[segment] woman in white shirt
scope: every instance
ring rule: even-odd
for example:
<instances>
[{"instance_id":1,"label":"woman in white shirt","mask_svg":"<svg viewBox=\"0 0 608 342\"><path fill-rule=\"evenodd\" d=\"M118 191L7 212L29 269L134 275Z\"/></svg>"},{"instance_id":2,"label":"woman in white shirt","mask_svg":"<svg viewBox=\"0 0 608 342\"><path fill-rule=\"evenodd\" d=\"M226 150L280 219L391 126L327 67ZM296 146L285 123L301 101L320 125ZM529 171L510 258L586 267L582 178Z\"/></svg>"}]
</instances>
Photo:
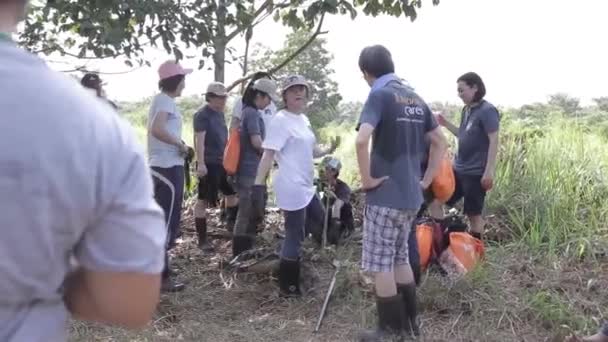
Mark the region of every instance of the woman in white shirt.
<instances>
[{"instance_id":1,"label":"woman in white shirt","mask_svg":"<svg viewBox=\"0 0 608 342\"><path fill-rule=\"evenodd\" d=\"M307 232L322 224L323 216L323 208L316 194L313 182L314 174L313 159L333 153L338 143L337 139L333 141L329 149L323 150L318 146L307 116L303 114L310 96L310 88L303 76L295 75L285 79L282 91L285 108L277 113L272 120L263 143L264 153L258 169L254 187L252 189L252 206L259 216L263 216L264 198L266 190L265 181L274 160L278 162L278 171L275 177L273 186L278 207L284 211L286 236L282 248L279 275L281 295L296 296L301 294L299 284L301 244Z\"/></svg>"}]
</instances>

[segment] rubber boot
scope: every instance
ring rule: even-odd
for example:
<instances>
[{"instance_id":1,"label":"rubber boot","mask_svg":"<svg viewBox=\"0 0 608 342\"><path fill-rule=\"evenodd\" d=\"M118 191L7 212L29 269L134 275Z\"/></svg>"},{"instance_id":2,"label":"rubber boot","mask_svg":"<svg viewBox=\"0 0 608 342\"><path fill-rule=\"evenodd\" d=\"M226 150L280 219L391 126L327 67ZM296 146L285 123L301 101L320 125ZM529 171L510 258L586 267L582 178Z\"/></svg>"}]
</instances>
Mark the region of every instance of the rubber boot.
<instances>
[{"instance_id":1,"label":"rubber boot","mask_svg":"<svg viewBox=\"0 0 608 342\"><path fill-rule=\"evenodd\" d=\"M225 226L227 231L232 234L234 229L235 224L238 211L238 204L237 206L231 207L227 207L226 212L226 226Z\"/></svg>"},{"instance_id":2,"label":"rubber boot","mask_svg":"<svg viewBox=\"0 0 608 342\"><path fill-rule=\"evenodd\" d=\"M406 335L418 337L420 334L419 327L417 319L417 309L416 284L397 284L398 293L402 296L404 312L405 314L403 327Z\"/></svg>"},{"instance_id":3,"label":"rubber boot","mask_svg":"<svg viewBox=\"0 0 608 342\"><path fill-rule=\"evenodd\" d=\"M165 252L165 264L162 273L161 291L164 293L171 293L183 291L186 286L182 283L177 281L172 277L170 272L169 257L167 252Z\"/></svg>"},{"instance_id":4,"label":"rubber boot","mask_svg":"<svg viewBox=\"0 0 608 342\"><path fill-rule=\"evenodd\" d=\"M214 250L213 246L208 242L207 235L207 227L206 218L195 218L195 224L196 230L198 237L198 247L204 252L210 252Z\"/></svg>"},{"instance_id":5,"label":"rubber boot","mask_svg":"<svg viewBox=\"0 0 608 342\"><path fill-rule=\"evenodd\" d=\"M300 260L294 261L282 259L281 258L279 268L279 275L280 295L284 297L296 297L301 296L300 288L299 284L300 270Z\"/></svg>"},{"instance_id":6,"label":"rubber boot","mask_svg":"<svg viewBox=\"0 0 608 342\"><path fill-rule=\"evenodd\" d=\"M389 339L392 341L396 340L401 341L403 340L403 324L405 315L403 305L403 300L401 294L390 297L377 297L376 302L378 319L377 328L374 330L365 330L359 334L359 342L370 342L383 341Z\"/></svg>"},{"instance_id":7,"label":"rubber boot","mask_svg":"<svg viewBox=\"0 0 608 342\"><path fill-rule=\"evenodd\" d=\"M245 235L235 235L232 240L232 246L233 258L248 250L250 250L253 246L253 238L249 236Z\"/></svg>"}]
</instances>

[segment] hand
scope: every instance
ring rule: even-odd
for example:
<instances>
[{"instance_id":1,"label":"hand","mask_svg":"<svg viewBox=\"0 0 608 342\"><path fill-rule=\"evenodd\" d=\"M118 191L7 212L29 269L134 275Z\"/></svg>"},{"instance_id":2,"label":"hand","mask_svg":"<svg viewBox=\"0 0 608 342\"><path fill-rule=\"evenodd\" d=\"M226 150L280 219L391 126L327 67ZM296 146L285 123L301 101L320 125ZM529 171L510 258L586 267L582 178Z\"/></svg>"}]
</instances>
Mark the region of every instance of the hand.
<instances>
[{"instance_id":1,"label":"hand","mask_svg":"<svg viewBox=\"0 0 608 342\"><path fill-rule=\"evenodd\" d=\"M447 122L447 119L445 118L445 114L441 112L436 112L432 113L434 114L436 120L440 126L446 126Z\"/></svg>"},{"instance_id":2,"label":"hand","mask_svg":"<svg viewBox=\"0 0 608 342\"><path fill-rule=\"evenodd\" d=\"M340 136L336 136L331 140L329 153L333 153L339 146L341 142L341 138Z\"/></svg>"},{"instance_id":3,"label":"hand","mask_svg":"<svg viewBox=\"0 0 608 342\"><path fill-rule=\"evenodd\" d=\"M371 177L368 179L363 179L362 182L362 189L365 191L373 190L374 189L381 185L383 182L389 178L389 176L384 176L380 178L375 178Z\"/></svg>"},{"instance_id":4,"label":"hand","mask_svg":"<svg viewBox=\"0 0 608 342\"><path fill-rule=\"evenodd\" d=\"M432 182L432 180L426 180L424 179L420 181L420 184L423 190L427 190L430 186Z\"/></svg>"},{"instance_id":5,"label":"hand","mask_svg":"<svg viewBox=\"0 0 608 342\"><path fill-rule=\"evenodd\" d=\"M189 149L189 147L182 141L178 147L181 156L187 156Z\"/></svg>"},{"instance_id":6,"label":"hand","mask_svg":"<svg viewBox=\"0 0 608 342\"><path fill-rule=\"evenodd\" d=\"M197 166L197 175L200 179L201 178L205 176L206 176L208 171L205 164L199 162Z\"/></svg>"},{"instance_id":7,"label":"hand","mask_svg":"<svg viewBox=\"0 0 608 342\"><path fill-rule=\"evenodd\" d=\"M481 183L482 188L486 191L490 191L492 189L493 185L493 176L485 174L482 176Z\"/></svg>"}]
</instances>

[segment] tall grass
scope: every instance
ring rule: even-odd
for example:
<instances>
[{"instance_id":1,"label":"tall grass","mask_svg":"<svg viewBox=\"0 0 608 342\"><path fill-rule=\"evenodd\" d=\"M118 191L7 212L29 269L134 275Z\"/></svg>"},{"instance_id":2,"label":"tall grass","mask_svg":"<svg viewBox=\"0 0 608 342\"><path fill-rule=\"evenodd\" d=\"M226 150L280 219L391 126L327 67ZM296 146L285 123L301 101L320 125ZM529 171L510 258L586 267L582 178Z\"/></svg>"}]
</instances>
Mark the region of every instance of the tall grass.
<instances>
[{"instance_id":1,"label":"tall grass","mask_svg":"<svg viewBox=\"0 0 608 342\"><path fill-rule=\"evenodd\" d=\"M600 233L605 233L606 223L608 216L608 203L606 199L608 195L608 144L604 138L569 120L559 120L536 132L526 132L521 123L514 123L505 127L502 137L497 176L497 185L489 198L489 206L498 213L506 215L515 235L533 247L544 247L551 252L558 252L574 246L580 251Z\"/></svg>"}]
</instances>

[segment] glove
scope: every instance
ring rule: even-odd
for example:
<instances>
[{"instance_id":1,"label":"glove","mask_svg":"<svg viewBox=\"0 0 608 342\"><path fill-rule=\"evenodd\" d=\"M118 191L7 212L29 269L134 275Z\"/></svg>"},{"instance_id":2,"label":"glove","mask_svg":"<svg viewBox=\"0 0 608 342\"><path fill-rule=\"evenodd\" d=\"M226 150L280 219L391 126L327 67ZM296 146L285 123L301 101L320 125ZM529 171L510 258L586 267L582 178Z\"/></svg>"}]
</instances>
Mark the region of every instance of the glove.
<instances>
[{"instance_id":1,"label":"glove","mask_svg":"<svg viewBox=\"0 0 608 342\"><path fill-rule=\"evenodd\" d=\"M253 215L256 219L256 222L260 222L263 218L265 213L265 208L266 186L264 185L253 185L251 192L251 196L252 210Z\"/></svg>"}]
</instances>

